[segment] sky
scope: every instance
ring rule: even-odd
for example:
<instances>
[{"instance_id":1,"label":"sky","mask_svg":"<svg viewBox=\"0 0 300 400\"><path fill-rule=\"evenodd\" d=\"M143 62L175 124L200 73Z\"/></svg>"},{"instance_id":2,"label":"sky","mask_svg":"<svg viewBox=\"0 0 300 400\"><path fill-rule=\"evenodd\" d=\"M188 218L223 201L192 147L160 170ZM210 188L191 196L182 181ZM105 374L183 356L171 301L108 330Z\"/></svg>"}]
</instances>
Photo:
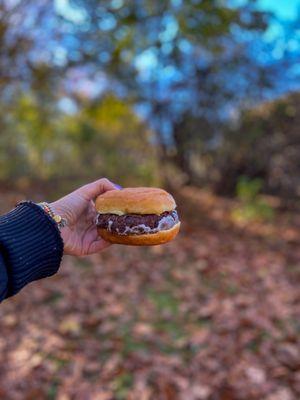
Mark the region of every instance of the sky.
<instances>
[{"instance_id":1,"label":"sky","mask_svg":"<svg viewBox=\"0 0 300 400\"><path fill-rule=\"evenodd\" d=\"M262 11L270 11L274 13L276 18L271 19L269 27L262 37L263 41L271 43L277 40L277 45L273 54L275 58L280 59L282 56L286 43L281 41L281 37L283 33L283 29L282 24L284 21L293 20L300 14L300 0L256 0L255 4L257 8ZM73 0L55 0L55 6L57 11L71 20L75 23L80 23L84 20L85 16L81 10L71 5ZM151 67L156 68L155 64L157 61L151 50L141 53L136 61L136 65L140 73L151 73ZM251 0L228 0L228 3L234 6L246 4ZM111 4L117 4L118 7L123 4L124 0L111 0ZM169 23L168 27L172 26L172 34L176 34L176 29L179 27ZM294 44L290 44L299 46L299 35L293 39ZM169 40L170 32L169 30L167 40ZM164 71L164 77L166 77L166 71ZM175 1L185 1L183 0L172 0ZM297 71L297 75L299 72L299 67ZM172 70L168 72L172 74Z\"/></svg>"},{"instance_id":2,"label":"sky","mask_svg":"<svg viewBox=\"0 0 300 400\"><path fill-rule=\"evenodd\" d=\"M279 18L286 19L293 19L297 14L300 9L300 0L258 0L257 4L260 9L268 11L273 11Z\"/></svg>"},{"instance_id":3,"label":"sky","mask_svg":"<svg viewBox=\"0 0 300 400\"><path fill-rule=\"evenodd\" d=\"M298 12L300 12L300 0L257 0L257 7L262 10L274 12L280 19L291 19L295 18ZM74 8L70 8L69 4L69 0L55 0L55 4L57 9L62 13L67 12L69 17L75 22L80 22L83 17L82 13ZM243 4L247 3L247 0L230 0L236 4ZM122 2L122 0L111 0L114 2Z\"/></svg>"}]
</instances>

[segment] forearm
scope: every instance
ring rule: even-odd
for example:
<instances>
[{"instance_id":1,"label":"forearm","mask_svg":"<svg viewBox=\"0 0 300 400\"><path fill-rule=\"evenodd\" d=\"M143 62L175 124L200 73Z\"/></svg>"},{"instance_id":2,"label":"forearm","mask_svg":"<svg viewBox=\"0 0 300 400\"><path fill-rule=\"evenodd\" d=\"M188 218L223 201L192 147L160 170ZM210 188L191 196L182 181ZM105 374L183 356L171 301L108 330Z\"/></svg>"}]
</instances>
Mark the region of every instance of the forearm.
<instances>
[{"instance_id":1,"label":"forearm","mask_svg":"<svg viewBox=\"0 0 300 400\"><path fill-rule=\"evenodd\" d=\"M63 243L58 229L54 221L38 206L32 203L23 203L7 214L0 216L0 301L7 297L14 295L30 282L39 279L52 275L57 272L60 264L63 252Z\"/></svg>"}]
</instances>

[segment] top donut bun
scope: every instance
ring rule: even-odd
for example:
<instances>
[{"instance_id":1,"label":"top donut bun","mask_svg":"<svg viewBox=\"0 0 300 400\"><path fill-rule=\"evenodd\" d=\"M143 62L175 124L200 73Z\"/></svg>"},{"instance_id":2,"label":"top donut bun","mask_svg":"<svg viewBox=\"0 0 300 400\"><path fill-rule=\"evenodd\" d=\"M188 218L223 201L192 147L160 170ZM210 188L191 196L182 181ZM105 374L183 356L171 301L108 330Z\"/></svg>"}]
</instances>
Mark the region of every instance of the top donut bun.
<instances>
[{"instance_id":1,"label":"top donut bun","mask_svg":"<svg viewBox=\"0 0 300 400\"><path fill-rule=\"evenodd\" d=\"M134 188L127 188L119 190L114 190L108 191L97 197L95 204L97 212L103 214L108 214L108 213L120 215L129 214L155 214L159 215L167 211L172 211L177 207L174 198L166 191L158 188L146 187L138 187Z\"/></svg>"}]
</instances>

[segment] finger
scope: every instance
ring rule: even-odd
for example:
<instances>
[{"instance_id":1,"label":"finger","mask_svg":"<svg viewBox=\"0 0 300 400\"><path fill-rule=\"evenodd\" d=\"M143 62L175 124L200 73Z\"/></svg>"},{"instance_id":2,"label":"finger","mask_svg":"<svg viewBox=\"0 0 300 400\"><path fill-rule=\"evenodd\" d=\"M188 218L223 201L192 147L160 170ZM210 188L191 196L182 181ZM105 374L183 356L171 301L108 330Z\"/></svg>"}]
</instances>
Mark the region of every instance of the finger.
<instances>
[{"instance_id":1,"label":"finger","mask_svg":"<svg viewBox=\"0 0 300 400\"><path fill-rule=\"evenodd\" d=\"M102 239L99 239L95 241L90 245L88 252L88 256L89 255L101 252L103 250L111 245L111 243L107 242Z\"/></svg>"},{"instance_id":2,"label":"finger","mask_svg":"<svg viewBox=\"0 0 300 400\"><path fill-rule=\"evenodd\" d=\"M97 196L110 190L115 190L116 188L114 184L107 179L105 178L101 178L101 179L83 186L78 191L82 197L83 196L86 200L91 200L96 198Z\"/></svg>"}]
</instances>

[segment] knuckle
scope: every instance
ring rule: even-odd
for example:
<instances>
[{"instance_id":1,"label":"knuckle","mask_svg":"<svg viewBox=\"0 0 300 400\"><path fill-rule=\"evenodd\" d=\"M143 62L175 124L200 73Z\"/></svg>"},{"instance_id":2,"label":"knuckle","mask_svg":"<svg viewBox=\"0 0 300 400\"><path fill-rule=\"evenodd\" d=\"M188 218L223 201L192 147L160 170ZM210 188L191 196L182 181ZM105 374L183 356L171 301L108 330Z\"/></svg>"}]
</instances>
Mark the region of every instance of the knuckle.
<instances>
[{"instance_id":1,"label":"knuckle","mask_svg":"<svg viewBox=\"0 0 300 400\"><path fill-rule=\"evenodd\" d=\"M108 180L110 179L105 178L101 178L101 180L100 180L103 184L107 185L111 185L112 183Z\"/></svg>"}]
</instances>

